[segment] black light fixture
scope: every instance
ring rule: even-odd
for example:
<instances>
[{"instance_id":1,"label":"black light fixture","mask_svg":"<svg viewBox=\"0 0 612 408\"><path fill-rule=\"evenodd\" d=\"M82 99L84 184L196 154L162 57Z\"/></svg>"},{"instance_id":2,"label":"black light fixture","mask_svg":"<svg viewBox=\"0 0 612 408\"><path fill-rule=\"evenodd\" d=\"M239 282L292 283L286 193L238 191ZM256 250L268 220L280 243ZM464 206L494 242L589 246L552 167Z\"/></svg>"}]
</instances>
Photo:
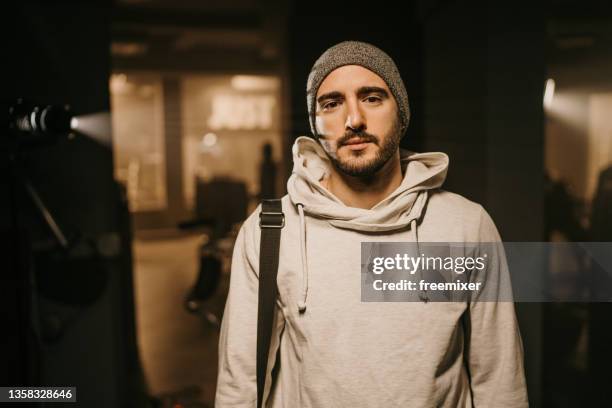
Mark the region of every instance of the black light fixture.
<instances>
[{"instance_id":1,"label":"black light fixture","mask_svg":"<svg viewBox=\"0 0 612 408\"><path fill-rule=\"evenodd\" d=\"M77 121L68 106L52 105L39 105L26 102L23 98L19 98L15 103L9 106L8 117L8 124L9 132L16 138L19 145L41 144L54 141L59 137L69 135Z\"/></svg>"},{"instance_id":2,"label":"black light fixture","mask_svg":"<svg viewBox=\"0 0 612 408\"><path fill-rule=\"evenodd\" d=\"M22 97L8 107L8 138L2 138L3 141L8 141L10 155L11 183L15 183L10 191L15 193L20 185L25 191L62 248L67 250L70 246L69 240L62 230L54 217L23 170L20 151L54 143L62 136L68 136L71 132L75 119L68 106L50 105L38 105L26 102ZM11 213L17 214L17 208L12 208ZM16 196L10 201L15 204Z\"/></svg>"}]
</instances>

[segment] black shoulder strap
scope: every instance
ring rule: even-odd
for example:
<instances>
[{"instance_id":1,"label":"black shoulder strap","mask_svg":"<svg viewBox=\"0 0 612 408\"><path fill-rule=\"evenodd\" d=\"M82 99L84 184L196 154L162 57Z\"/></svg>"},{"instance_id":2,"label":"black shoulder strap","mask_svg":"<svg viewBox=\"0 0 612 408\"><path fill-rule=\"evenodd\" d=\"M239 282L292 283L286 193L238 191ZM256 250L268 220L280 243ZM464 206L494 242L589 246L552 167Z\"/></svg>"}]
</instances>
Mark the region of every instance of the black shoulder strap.
<instances>
[{"instance_id":1,"label":"black shoulder strap","mask_svg":"<svg viewBox=\"0 0 612 408\"><path fill-rule=\"evenodd\" d=\"M280 199L262 200L262 210L260 214L260 224L261 232L259 262L258 322L257 327L257 358L256 362L257 378L257 408L262 407L268 357L272 333L275 303L278 293L277 282L281 230L285 224L285 220Z\"/></svg>"}]
</instances>

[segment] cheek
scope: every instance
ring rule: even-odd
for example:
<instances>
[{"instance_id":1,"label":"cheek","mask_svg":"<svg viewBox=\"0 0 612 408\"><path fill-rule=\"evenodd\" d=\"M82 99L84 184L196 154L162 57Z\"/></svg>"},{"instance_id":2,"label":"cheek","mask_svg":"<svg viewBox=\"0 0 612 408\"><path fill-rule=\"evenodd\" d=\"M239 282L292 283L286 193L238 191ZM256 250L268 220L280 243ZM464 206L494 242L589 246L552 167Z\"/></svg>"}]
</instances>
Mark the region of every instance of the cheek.
<instances>
[{"instance_id":1,"label":"cheek","mask_svg":"<svg viewBox=\"0 0 612 408\"><path fill-rule=\"evenodd\" d=\"M368 120L368 129L370 132L380 136L388 134L393 127L394 123L397 119L397 112L393 109L383 109L375 111L370 112Z\"/></svg>"},{"instance_id":2,"label":"cheek","mask_svg":"<svg viewBox=\"0 0 612 408\"><path fill-rule=\"evenodd\" d=\"M340 135L344 133L344 124L340 118L340 115L329 114L327 115L319 115L315 117L315 121L317 132L321 135L325 135L332 138L336 136Z\"/></svg>"},{"instance_id":3,"label":"cheek","mask_svg":"<svg viewBox=\"0 0 612 408\"><path fill-rule=\"evenodd\" d=\"M320 141L320 143L322 147L330 156L335 157L336 155L336 150L335 145L331 145L333 144L329 141L321 138Z\"/></svg>"}]
</instances>

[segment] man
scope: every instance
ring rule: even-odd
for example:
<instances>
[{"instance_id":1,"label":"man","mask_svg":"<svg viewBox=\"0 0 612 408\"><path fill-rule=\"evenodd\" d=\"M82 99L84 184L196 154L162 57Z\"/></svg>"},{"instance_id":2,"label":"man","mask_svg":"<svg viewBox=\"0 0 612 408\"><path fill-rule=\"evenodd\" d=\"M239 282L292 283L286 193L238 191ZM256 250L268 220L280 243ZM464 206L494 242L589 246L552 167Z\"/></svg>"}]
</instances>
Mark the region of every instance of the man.
<instances>
[{"instance_id":1,"label":"man","mask_svg":"<svg viewBox=\"0 0 612 408\"><path fill-rule=\"evenodd\" d=\"M361 242L489 242L501 240L491 219L482 206L440 189L447 171L448 157L442 153L411 153L397 148L411 118L406 91L392 58L374 46L359 42L343 42L327 50L315 63L307 82L307 101L313 138L299 137L293 147L294 171L288 182L288 195L281 200L287 223L282 232L277 284L279 291L264 399L270 407L527 407L521 340L512 302L428 302L426 295L422 302L361 302ZM259 241L259 209L246 220L238 236L233 255L230 288L221 330L216 407L254 407L256 403L256 342ZM269 372L276 363L277 371L273 379ZM468 318L470 330L462 323Z\"/></svg>"}]
</instances>

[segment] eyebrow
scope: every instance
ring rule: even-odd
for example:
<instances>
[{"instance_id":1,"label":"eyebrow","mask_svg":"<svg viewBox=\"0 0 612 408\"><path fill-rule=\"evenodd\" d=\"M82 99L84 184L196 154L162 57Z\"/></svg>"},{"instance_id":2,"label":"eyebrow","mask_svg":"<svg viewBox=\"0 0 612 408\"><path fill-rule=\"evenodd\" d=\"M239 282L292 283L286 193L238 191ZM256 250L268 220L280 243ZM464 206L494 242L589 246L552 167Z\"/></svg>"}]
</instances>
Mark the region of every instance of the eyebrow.
<instances>
[{"instance_id":1,"label":"eyebrow","mask_svg":"<svg viewBox=\"0 0 612 408\"><path fill-rule=\"evenodd\" d=\"M357 92L358 97L362 97L366 95L374 93L378 94L382 97L387 98L389 97L389 93L383 88L375 86L363 86L358 89ZM327 100L337 99L341 99L345 96L343 94L337 91L333 91L322 95L317 98L317 101L319 104Z\"/></svg>"},{"instance_id":2,"label":"eyebrow","mask_svg":"<svg viewBox=\"0 0 612 408\"><path fill-rule=\"evenodd\" d=\"M320 103L321 103L326 100L333 99L341 99L343 96L344 95L337 91L333 91L322 95L317 98L317 102Z\"/></svg>"},{"instance_id":3,"label":"eyebrow","mask_svg":"<svg viewBox=\"0 0 612 408\"><path fill-rule=\"evenodd\" d=\"M379 94L379 96L386 98L390 97L389 96L388 92L383 88L374 86L365 86L360 88L357 90L357 94L360 98L366 95L374 93Z\"/></svg>"}]
</instances>

